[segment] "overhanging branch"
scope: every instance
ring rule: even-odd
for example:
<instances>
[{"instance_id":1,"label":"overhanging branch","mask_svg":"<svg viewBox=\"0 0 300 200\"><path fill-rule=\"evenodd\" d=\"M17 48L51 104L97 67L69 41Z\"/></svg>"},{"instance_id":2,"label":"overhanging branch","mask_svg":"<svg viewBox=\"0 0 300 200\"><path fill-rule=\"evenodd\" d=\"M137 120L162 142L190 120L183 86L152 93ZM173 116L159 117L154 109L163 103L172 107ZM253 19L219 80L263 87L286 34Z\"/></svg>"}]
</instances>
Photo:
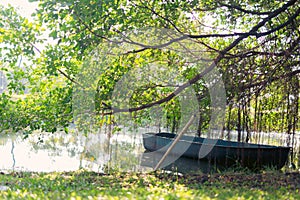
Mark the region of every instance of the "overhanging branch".
<instances>
[{"instance_id":1,"label":"overhanging branch","mask_svg":"<svg viewBox=\"0 0 300 200\"><path fill-rule=\"evenodd\" d=\"M123 109L117 108L113 108L112 112L106 113L107 114L111 114L123 112L133 112L141 110L152 107L156 105L158 105L168 101L172 99L185 89L191 85L196 83L198 81L215 68L216 65L224 58L225 54L236 46L243 40L248 37L254 34L269 21L271 20L292 6L298 1L296 0L291 0L285 4L280 8L272 12L265 18L251 29L250 31L246 33L240 34L238 38L235 40L227 47L224 50L220 51L219 55L215 58L213 63L207 68L203 71L195 76L187 82L185 83L179 87L173 92L164 98L153 102L148 104L142 105L138 107L132 108L127 108ZM172 44L169 42L165 44Z\"/></svg>"}]
</instances>

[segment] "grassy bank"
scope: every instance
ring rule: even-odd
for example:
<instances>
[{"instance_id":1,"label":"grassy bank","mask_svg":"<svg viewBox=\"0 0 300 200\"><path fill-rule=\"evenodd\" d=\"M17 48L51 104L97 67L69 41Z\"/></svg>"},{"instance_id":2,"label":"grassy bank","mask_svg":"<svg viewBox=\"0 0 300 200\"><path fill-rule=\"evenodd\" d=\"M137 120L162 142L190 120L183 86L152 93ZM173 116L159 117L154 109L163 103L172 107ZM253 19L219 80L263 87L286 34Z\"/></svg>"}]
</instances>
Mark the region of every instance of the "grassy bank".
<instances>
[{"instance_id":1,"label":"grassy bank","mask_svg":"<svg viewBox=\"0 0 300 200\"><path fill-rule=\"evenodd\" d=\"M186 175L180 176L162 173L143 174L133 173L121 173L101 174L92 172L80 171L75 172L53 173L28 173L14 172L7 174L2 173L0 176L0 185L9 187L9 189L4 191L0 191L0 199L84 199L300 199L300 172L290 173L271 172L257 173L242 172L234 173L230 172L220 174L204 175Z\"/></svg>"}]
</instances>

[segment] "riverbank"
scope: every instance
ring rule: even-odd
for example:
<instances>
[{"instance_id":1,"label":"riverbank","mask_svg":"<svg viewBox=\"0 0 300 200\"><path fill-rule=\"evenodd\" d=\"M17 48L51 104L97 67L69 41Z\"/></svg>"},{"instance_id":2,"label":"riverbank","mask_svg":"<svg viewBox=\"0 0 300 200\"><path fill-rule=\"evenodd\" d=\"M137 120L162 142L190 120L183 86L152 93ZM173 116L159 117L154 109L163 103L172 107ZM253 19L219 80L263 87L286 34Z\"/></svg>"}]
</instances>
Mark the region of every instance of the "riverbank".
<instances>
[{"instance_id":1,"label":"riverbank","mask_svg":"<svg viewBox=\"0 0 300 200\"><path fill-rule=\"evenodd\" d=\"M300 199L300 172L292 172L286 173L275 171L257 173L249 172L228 172L219 174L185 175L178 175L163 173L152 173L148 174L115 172L108 174L83 171L79 171L73 172L36 173L24 172L0 173L0 184L3 190L0 193L0 199L101 199Z\"/></svg>"}]
</instances>

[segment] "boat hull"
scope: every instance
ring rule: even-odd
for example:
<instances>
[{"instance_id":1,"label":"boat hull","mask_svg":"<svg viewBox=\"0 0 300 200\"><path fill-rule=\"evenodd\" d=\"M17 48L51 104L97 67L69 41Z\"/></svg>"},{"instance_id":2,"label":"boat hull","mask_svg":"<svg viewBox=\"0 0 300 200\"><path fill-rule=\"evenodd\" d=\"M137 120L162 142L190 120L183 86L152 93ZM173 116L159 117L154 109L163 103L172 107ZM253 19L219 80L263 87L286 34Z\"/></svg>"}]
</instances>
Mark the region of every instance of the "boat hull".
<instances>
[{"instance_id":1,"label":"boat hull","mask_svg":"<svg viewBox=\"0 0 300 200\"><path fill-rule=\"evenodd\" d=\"M290 147L282 147L267 145L261 145L238 142L232 142L223 140L211 139L189 136L182 136L174 148L171 153L175 155L202 160L206 160L225 166L231 166L238 165L254 169L258 169L264 167L272 167L280 170L286 163L290 151ZM177 135L170 133L145 133L143 136L143 142L145 149L151 152L155 151L160 152L165 152L174 140Z\"/></svg>"}]
</instances>

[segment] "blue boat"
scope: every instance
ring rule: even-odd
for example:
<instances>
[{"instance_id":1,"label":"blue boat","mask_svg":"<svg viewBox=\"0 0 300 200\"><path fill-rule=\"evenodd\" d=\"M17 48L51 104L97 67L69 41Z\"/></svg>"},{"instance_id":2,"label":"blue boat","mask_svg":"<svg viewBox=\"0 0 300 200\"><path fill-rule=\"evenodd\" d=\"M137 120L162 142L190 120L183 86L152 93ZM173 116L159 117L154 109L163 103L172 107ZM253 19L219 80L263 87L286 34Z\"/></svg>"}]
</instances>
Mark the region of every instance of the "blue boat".
<instances>
[{"instance_id":1,"label":"blue boat","mask_svg":"<svg viewBox=\"0 0 300 200\"><path fill-rule=\"evenodd\" d=\"M218 139L208 139L199 137L187 136L186 135L181 137L171 152L172 155L177 155L181 157L186 157L194 159L205 160L225 166L231 166L238 165L252 169L260 169L263 167L272 167L277 169L281 169L286 164L291 147L287 147L255 144L240 142L235 142ZM145 133L143 136L143 144L146 150L152 152L165 152L175 139L176 134L170 133Z\"/></svg>"}]
</instances>

